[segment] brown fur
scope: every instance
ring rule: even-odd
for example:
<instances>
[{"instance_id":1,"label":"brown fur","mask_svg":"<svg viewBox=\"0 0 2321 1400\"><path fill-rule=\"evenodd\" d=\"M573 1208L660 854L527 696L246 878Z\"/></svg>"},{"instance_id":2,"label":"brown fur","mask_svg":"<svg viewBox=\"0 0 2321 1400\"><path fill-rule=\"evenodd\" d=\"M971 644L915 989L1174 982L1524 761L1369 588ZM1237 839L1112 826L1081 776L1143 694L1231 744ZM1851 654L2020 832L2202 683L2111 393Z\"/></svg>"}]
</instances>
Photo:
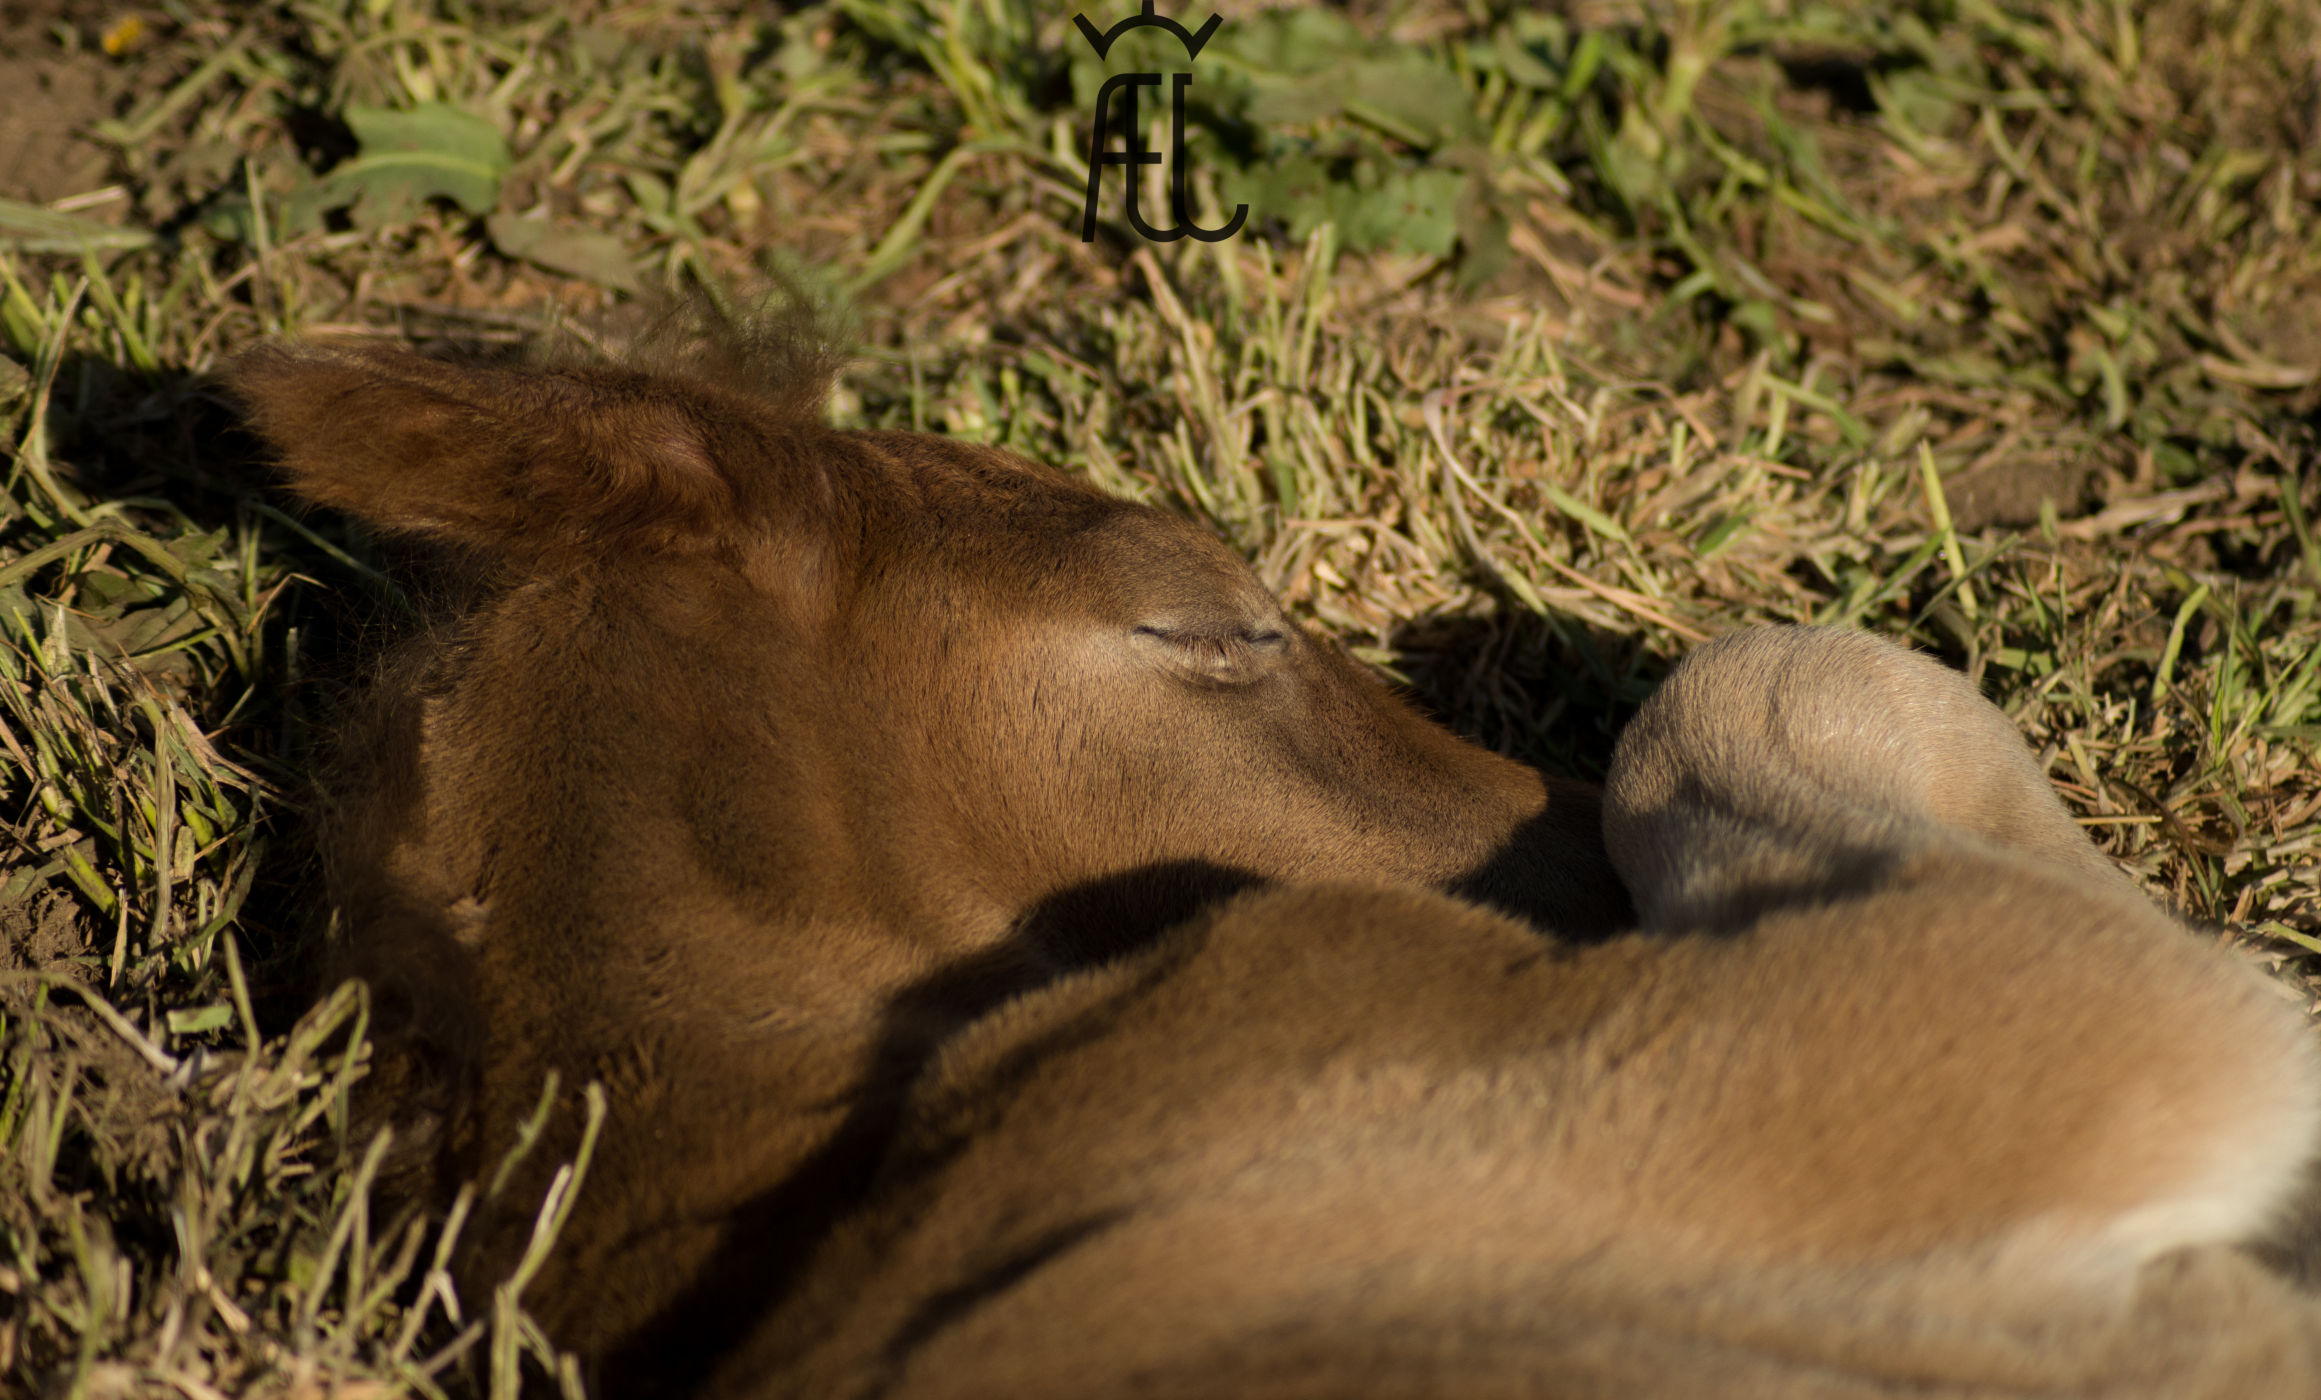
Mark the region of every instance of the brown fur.
<instances>
[{"instance_id":1,"label":"brown fur","mask_svg":"<svg viewBox=\"0 0 2321 1400\"><path fill-rule=\"evenodd\" d=\"M841 435L723 380L606 370L466 372L398 356L274 346L238 361L230 378L307 496L483 552L498 586L388 694L337 881L358 959L402 999L449 1075L446 1181L496 1161L549 1071L608 1084L615 1114L557 1260L528 1298L558 1339L598 1359L609 1394L687 1381L745 1324L708 1388L716 1396L1415 1395L1703 1396L2321 1396L2314 1305L2231 1246L2264 1237L2303 1183L2321 1130L2321 1068L2297 1018L2248 971L2174 928L2085 844L2003 718L1939 665L1870 638L1801 628L1736 635L1690 657L1624 736L1601 818L1640 931L1596 841L1594 797L1455 742L1289 623L1238 562L1198 530L997 453L897 434ZM486 1215L470 1280L510 1263L570 1113L529 1179Z\"/></svg>"},{"instance_id":2,"label":"brown fur","mask_svg":"<svg viewBox=\"0 0 2321 1400\"><path fill-rule=\"evenodd\" d=\"M823 1254L810 1291L776 1314L725 1371L717 1396L1349 1395L2294 1397L2321 1394L2321 1308L2229 1245L2263 1236L2302 1184L2321 1124L2321 1070L2301 1021L2247 969L2185 937L2084 846L2000 716L1937 664L1860 635L1786 628L1732 636L1688 659L1623 738L1606 800L1615 857L1647 915L1645 930L1589 947L1550 943L1509 921L1418 891L1329 885L1251 895L1130 962L1026 997L959 1038L923 1088L874 1202Z\"/></svg>"},{"instance_id":3,"label":"brown fur","mask_svg":"<svg viewBox=\"0 0 2321 1400\"><path fill-rule=\"evenodd\" d=\"M745 1319L854 1195L893 1127L899 1091L929 1049L977 1011L1137 940L1250 882L1363 876L1448 885L1582 934L1618 926L1627 902L1601 855L1594 794L1465 745L1413 714L1357 667L1289 622L1240 561L1196 527L1001 453L908 434L839 434L719 376L459 368L400 354L279 345L248 351L226 374L301 494L389 527L467 546L498 586L386 689L336 846L353 962L406 1009L450 1082L442 1181L488 1172L534 1105L545 1073L611 1088L613 1121L551 1269L526 1297L560 1341L595 1357L648 1357ZM488 1281L520 1251L546 1170L574 1141L568 1112L522 1182L480 1220L467 1278Z\"/></svg>"}]
</instances>

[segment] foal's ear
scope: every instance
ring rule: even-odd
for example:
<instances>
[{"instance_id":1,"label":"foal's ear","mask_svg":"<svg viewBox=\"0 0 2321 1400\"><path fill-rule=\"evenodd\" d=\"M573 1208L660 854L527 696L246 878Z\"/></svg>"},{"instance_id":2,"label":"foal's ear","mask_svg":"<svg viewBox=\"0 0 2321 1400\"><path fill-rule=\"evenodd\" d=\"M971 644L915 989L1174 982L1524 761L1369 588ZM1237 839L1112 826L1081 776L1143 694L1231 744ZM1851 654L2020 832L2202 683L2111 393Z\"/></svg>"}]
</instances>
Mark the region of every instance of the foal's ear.
<instances>
[{"instance_id":1,"label":"foal's ear","mask_svg":"<svg viewBox=\"0 0 2321 1400\"><path fill-rule=\"evenodd\" d=\"M294 491L311 501L341 509L384 527L472 545L529 552L619 539L651 547L680 547L730 519L737 503L735 482L719 465L721 438L735 434L710 403L639 376L530 370L461 368L402 352L269 343L244 351L221 374L258 434L273 446Z\"/></svg>"}]
</instances>

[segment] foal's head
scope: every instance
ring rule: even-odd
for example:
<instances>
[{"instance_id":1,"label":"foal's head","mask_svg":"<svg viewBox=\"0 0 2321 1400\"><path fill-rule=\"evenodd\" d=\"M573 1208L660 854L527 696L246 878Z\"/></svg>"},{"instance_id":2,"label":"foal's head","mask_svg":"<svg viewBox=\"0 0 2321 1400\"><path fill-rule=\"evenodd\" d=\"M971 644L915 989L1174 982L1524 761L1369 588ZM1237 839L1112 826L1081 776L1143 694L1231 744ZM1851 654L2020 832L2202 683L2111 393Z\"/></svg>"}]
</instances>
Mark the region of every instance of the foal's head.
<instances>
[{"instance_id":1,"label":"foal's head","mask_svg":"<svg viewBox=\"0 0 2321 1400\"><path fill-rule=\"evenodd\" d=\"M1104 941L1087 920L1145 914L1164 886L1353 874L1469 887L1548 920L1597 921L1602 911L1538 849L1542 837L1590 838L1593 812L1550 807L1537 777L1447 736L1290 620L1242 562L1199 527L1003 452L922 435L836 432L818 422L812 378L757 389L739 372L461 368L395 352L276 345L245 354L231 376L300 494L390 529L464 546L495 587L428 680L428 745L484 789L462 819L531 833L554 810L559 849L667 841L712 854L725 877L826 910L838 894L912 921L915 941L977 943L1033 918L1045 932ZM522 841L495 854L508 879L527 861Z\"/></svg>"}]
</instances>

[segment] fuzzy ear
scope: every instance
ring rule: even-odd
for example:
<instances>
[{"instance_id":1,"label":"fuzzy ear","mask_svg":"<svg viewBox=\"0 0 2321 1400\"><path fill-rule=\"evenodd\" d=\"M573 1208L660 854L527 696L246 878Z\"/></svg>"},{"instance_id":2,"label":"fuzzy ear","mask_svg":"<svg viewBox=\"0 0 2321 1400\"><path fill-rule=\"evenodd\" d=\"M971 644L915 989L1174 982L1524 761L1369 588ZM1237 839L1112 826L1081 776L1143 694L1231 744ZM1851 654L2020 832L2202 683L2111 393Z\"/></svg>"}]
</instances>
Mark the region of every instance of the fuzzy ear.
<instances>
[{"instance_id":1,"label":"fuzzy ear","mask_svg":"<svg viewBox=\"0 0 2321 1400\"><path fill-rule=\"evenodd\" d=\"M654 548L678 547L707 535L733 516L737 491L719 458L751 435L717 404L668 381L621 372L462 368L402 352L270 343L247 350L225 367L222 378L259 434L274 447L292 488L307 500L339 508L382 527L519 553L623 541Z\"/></svg>"}]
</instances>

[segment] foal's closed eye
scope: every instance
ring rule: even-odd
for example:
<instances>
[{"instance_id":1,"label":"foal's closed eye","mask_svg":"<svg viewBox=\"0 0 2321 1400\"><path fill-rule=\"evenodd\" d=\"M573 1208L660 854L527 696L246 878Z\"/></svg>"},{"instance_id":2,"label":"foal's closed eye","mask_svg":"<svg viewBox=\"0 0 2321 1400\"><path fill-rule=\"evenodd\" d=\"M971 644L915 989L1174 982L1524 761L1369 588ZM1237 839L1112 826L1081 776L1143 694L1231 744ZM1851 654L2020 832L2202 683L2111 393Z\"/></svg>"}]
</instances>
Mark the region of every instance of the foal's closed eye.
<instances>
[{"instance_id":1,"label":"foal's closed eye","mask_svg":"<svg viewBox=\"0 0 2321 1400\"><path fill-rule=\"evenodd\" d=\"M1148 624L1134 628L1135 641L1152 651L1170 669L1185 678L1206 685L1233 686L1249 684L1265 676L1287 649L1289 638L1284 631L1270 627L1209 631Z\"/></svg>"}]
</instances>

